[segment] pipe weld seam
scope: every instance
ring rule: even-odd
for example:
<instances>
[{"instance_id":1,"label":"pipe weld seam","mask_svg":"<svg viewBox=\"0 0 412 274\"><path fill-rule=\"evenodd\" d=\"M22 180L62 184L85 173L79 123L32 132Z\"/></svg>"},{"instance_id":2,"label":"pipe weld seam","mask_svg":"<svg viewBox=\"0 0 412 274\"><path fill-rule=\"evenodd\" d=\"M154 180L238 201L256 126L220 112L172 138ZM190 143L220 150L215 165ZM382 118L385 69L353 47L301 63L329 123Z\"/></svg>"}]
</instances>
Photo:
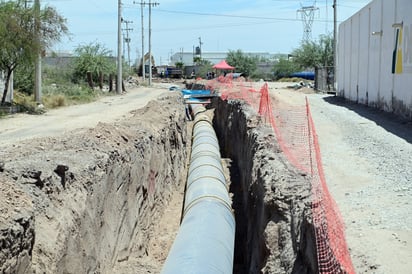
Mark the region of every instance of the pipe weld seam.
<instances>
[{"instance_id":1,"label":"pipe weld seam","mask_svg":"<svg viewBox=\"0 0 412 274\"><path fill-rule=\"evenodd\" d=\"M220 173L224 176L223 169L220 163L219 162L220 166L217 166L212 164L208 164L204 163L194 167L193 169L192 167L193 165L191 164L189 168L188 177L188 179L193 172L194 171L200 168L209 167L209 168L212 167L216 169Z\"/></svg>"},{"instance_id":2,"label":"pipe weld seam","mask_svg":"<svg viewBox=\"0 0 412 274\"><path fill-rule=\"evenodd\" d=\"M212 139L214 143L215 141L216 143L218 142L217 137L210 132L201 131L194 133L193 141L194 139L194 141L198 139L199 138L203 138ZM202 134L205 133L204 135L199 135Z\"/></svg>"},{"instance_id":3,"label":"pipe weld seam","mask_svg":"<svg viewBox=\"0 0 412 274\"><path fill-rule=\"evenodd\" d=\"M201 179L207 178L210 179L215 179L221 183L228 191L229 189L229 184L228 186L226 179L224 182L219 178L214 176L208 175L204 175L206 176L201 176L193 178L190 182L187 182L187 189L189 189L191 185L192 185L197 181Z\"/></svg>"},{"instance_id":4,"label":"pipe weld seam","mask_svg":"<svg viewBox=\"0 0 412 274\"><path fill-rule=\"evenodd\" d=\"M194 154L191 155L191 159L190 161L192 162L197 159L201 157L208 157L215 158L217 160L221 161L221 159L220 155L212 152L208 152L202 151L203 152L198 152Z\"/></svg>"},{"instance_id":5,"label":"pipe weld seam","mask_svg":"<svg viewBox=\"0 0 412 274\"><path fill-rule=\"evenodd\" d=\"M200 158L201 157L207 157L216 158L216 160L221 161L221 156L219 151L217 150L215 151L211 150L207 151L204 149L202 150L198 149L198 151L192 151L191 155L190 156L190 163L191 163L196 159Z\"/></svg>"},{"instance_id":6,"label":"pipe weld seam","mask_svg":"<svg viewBox=\"0 0 412 274\"><path fill-rule=\"evenodd\" d=\"M206 195L199 197L190 202L186 207L185 205L185 209L183 213L183 217L182 220L184 220L184 218L189 210L191 209L197 204L205 200L215 200L219 202L219 204L221 204L230 212L234 219L234 217L235 217L231 207L231 204L227 201L218 196L212 195Z\"/></svg>"},{"instance_id":7,"label":"pipe weld seam","mask_svg":"<svg viewBox=\"0 0 412 274\"><path fill-rule=\"evenodd\" d=\"M194 130L195 128L198 123L203 121L206 122L213 128L213 126L212 122L211 122L209 117L204 117L206 118L201 117L203 118L200 118L196 120L196 117L193 125Z\"/></svg>"},{"instance_id":8,"label":"pipe weld seam","mask_svg":"<svg viewBox=\"0 0 412 274\"><path fill-rule=\"evenodd\" d=\"M220 148L217 142L216 143L214 139L213 141L215 142L202 142L198 141L198 139L194 140L193 141L192 149L193 149L199 146L209 145L215 147L219 152L220 150Z\"/></svg>"}]
</instances>

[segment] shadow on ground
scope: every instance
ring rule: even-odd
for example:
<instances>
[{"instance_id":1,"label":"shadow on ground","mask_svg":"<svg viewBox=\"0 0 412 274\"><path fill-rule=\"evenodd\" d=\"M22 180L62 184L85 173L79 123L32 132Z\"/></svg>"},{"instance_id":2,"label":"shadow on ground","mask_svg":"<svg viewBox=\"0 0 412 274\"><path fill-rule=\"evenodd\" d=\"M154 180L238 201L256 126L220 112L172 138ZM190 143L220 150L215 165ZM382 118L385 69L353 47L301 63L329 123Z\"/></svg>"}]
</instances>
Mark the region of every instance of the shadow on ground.
<instances>
[{"instance_id":1,"label":"shadow on ground","mask_svg":"<svg viewBox=\"0 0 412 274\"><path fill-rule=\"evenodd\" d=\"M392 113L387 112L370 107L361 104L357 104L349 101L341 97L333 96L322 98L327 102L339 106L344 107L355 112L361 116L375 122L375 123L393 134L394 134L412 144L412 121L400 117Z\"/></svg>"}]
</instances>

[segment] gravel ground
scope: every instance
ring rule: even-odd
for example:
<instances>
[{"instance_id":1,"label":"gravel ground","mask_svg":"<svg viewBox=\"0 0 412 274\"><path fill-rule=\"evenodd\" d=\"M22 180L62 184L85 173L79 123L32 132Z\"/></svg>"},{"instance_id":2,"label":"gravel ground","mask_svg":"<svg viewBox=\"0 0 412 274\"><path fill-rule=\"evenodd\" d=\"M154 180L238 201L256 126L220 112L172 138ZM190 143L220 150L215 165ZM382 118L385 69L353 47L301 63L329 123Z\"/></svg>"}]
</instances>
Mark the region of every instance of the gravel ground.
<instances>
[{"instance_id":1,"label":"gravel ground","mask_svg":"<svg viewBox=\"0 0 412 274\"><path fill-rule=\"evenodd\" d=\"M315 94L303 94L299 92L278 90L280 97L290 102L295 102L303 99L304 95L308 97L320 144L326 179L330 190L338 205L346 226L346 236L352 259L357 273L411 273L412 265L412 203L410 199L412 195L412 122L402 120L390 114L344 101L340 98L327 95Z\"/></svg>"}]
</instances>

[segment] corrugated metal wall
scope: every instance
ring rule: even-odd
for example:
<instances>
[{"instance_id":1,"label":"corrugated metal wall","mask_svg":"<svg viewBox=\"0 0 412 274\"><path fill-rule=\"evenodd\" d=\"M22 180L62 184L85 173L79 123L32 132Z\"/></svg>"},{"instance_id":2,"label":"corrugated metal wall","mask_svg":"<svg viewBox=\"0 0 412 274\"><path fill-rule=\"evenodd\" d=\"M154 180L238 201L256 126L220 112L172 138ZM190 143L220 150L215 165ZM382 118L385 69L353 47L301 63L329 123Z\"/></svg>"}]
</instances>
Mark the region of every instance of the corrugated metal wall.
<instances>
[{"instance_id":1,"label":"corrugated metal wall","mask_svg":"<svg viewBox=\"0 0 412 274\"><path fill-rule=\"evenodd\" d=\"M378 108L389 112L393 112L401 116L412 119L412 0L375 0L344 22L339 25L338 48L338 59L337 74L338 94L352 101Z\"/></svg>"}]
</instances>

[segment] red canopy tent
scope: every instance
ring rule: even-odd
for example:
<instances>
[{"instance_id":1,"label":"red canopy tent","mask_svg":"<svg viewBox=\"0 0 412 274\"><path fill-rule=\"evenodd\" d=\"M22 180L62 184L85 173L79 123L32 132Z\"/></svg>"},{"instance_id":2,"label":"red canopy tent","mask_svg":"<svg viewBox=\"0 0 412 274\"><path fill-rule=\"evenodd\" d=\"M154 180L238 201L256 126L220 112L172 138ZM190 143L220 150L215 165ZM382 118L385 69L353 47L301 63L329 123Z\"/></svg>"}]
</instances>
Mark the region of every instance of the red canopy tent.
<instances>
[{"instance_id":1,"label":"red canopy tent","mask_svg":"<svg viewBox=\"0 0 412 274\"><path fill-rule=\"evenodd\" d=\"M233 70L236 68L231 66L224 60L223 60L212 67L215 69L220 70Z\"/></svg>"}]
</instances>

